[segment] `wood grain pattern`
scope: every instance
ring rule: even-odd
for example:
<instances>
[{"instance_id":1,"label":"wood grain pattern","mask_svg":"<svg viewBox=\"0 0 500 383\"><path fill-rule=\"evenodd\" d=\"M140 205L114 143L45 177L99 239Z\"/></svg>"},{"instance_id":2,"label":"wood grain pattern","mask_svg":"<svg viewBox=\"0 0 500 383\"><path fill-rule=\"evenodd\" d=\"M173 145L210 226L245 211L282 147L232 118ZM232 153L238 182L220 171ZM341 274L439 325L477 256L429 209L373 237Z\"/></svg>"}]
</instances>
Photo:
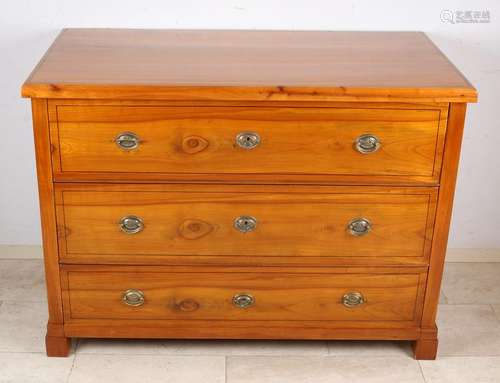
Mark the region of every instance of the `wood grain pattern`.
<instances>
[{"instance_id":1,"label":"wood grain pattern","mask_svg":"<svg viewBox=\"0 0 500 383\"><path fill-rule=\"evenodd\" d=\"M68 356L70 349L70 340L64 336L63 328L64 322L60 276L56 218L54 196L54 185L52 180L51 150L48 123L47 100L41 99L33 99L32 104L33 127L35 147L41 222L42 226L42 233L48 309L49 316L45 341L48 356Z\"/></svg>"},{"instance_id":2,"label":"wood grain pattern","mask_svg":"<svg viewBox=\"0 0 500 383\"><path fill-rule=\"evenodd\" d=\"M310 32L72 29L63 31L21 89L32 101L49 311L46 346L48 356L66 356L70 350L70 337L235 339L413 339L416 359L435 359L438 341L435 321L444 262L466 106L477 99L477 92L423 33L406 32ZM353 151L353 140L363 133L376 134L383 144L380 150L367 156ZM367 236L355 238L346 233L346 224L354 217L367 217L374 226ZM119 231L118 220L129 214L143 217L145 229L130 236ZM127 130L140 136L139 149L124 152L114 142L116 135ZM258 132L262 142L256 149L244 150L234 145L237 132ZM146 295L145 305L131 308L120 301L124 289L142 289ZM257 217L257 229L244 234L233 229L234 219L243 214ZM345 308L339 299L349 291L362 291L367 302L357 308ZM251 293L256 299L255 305L246 309L235 308L230 301L235 293Z\"/></svg>"},{"instance_id":3,"label":"wood grain pattern","mask_svg":"<svg viewBox=\"0 0 500 383\"><path fill-rule=\"evenodd\" d=\"M341 274L280 273L224 272L206 272L202 269L192 268L190 272L174 273L162 273L153 268L146 272L128 272L116 267L111 271L96 270L90 271L68 271L66 297L70 305L67 320L92 319L165 320L169 319L186 320L197 320L298 321L361 322L361 328L371 321L397 321L418 323L416 302L421 285L420 274L356 274L346 270ZM124 304L121 299L123 292L131 288L140 290L144 293L145 305L135 307ZM367 301L358 307L348 308L341 303L342 296L351 291L360 291ZM243 309L232 305L233 295L243 293L251 294L255 300L254 305Z\"/></svg>"},{"instance_id":4,"label":"wood grain pattern","mask_svg":"<svg viewBox=\"0 0 500 383\"><path fill-rule=\"evenodd\" d=\"M436 214L435 229L432 244L428 278L422 320L422 333L428 335L415 343L414 347L415 359L436 359L438 343L437 335L436 317L447 246L448 237L451 219L456 180L457 176L465 117L466 109L466 103L454 103L450 105L448 126L443 161L438 200L438 209Z\"/></svg>"},{"instance_id":5,"label":"wood grain pattern","mask_svg":"<svg viewBox=\"0 0 500 383\"><path fill-rule=\"evenodd\" d=\"M74 320L64 325L65 333L69 336L83 338L121 338L130 339L130 337L151 339L155 338L170 339L253 339L260 340L264 339L277 340L406 340L417 340L420 335L419 326L405 325L405 322L369 322L370 327L353 327L353 322L348 322L341 328L338 323L311 321L313 322L301 321L232 321L228 327L228 321L192 321L170 320L166 321L94 320Z\"/></svg>"},{"instance_id":6,"label":"wood grain pattern","mask_svg":"<svg viewBox=\"0 0 500 383\"><path fill-rule=\"evenodd\" d=\"M65 335L59 336L50 336L47 334L45 338L46 352L47 356L52 357L66 357L70 354L71 348L71 338ZM62 325L60 329L63 329Z\"/></svg>"},{"instance_id":7,"label":"wood grain pattern","mask_svg":"<svg viewBox=\"0 0 500 383\"><path fill-rule=\"evenodd\" d=\"M23 86L22 93L24 97L66 98L167 99L269 100L392 101L397 100L476 101L476 91L458 71L423 33L407 32L312 32L137 30L113 29L65 29Z\"/></svg>"},{"instance_id":8,"label":"wood grain pattern","mask_svg":"<svg viewBox=\"0 0 500 383\"><path fill-rule=\"evenodd\" d=\"M420 360L432 360L436 359L438 346L437 328L434 324L434 326L430 326L424 327L421 330L420 338L414 342L413 347L415 359Z\"/></svg>"},{"instance_id":9,"label":"wood grain pattern","mask_svg":"<svg viewBox=\"0 0 500 383\"><path fill-rule=\"evenodd\" d=\"M425 327L434 327L435 323L441 283L443 271L453 204L454 194L459 161L466 109L466 104L450 104L448 131L446 138L446 150L445 148L440 190L439 188L438 207L436 216L435 229L432 245L432 252L429 270L429 278L423 315L422 324Z\"/></svg>"},{"instance_id":10,"label":"wood grain pattern","mask_svg":"<svg viewBox=\"0 0 500 383\"><path fill-rule=\"evenodd\" d=\"M164 173L189 175L194 174L252 174L387 176L417 176L434 182L438 180L445 129L439 129L446 124L446 112L442 117L440 109L320 108L273 108L161 107L131 106L57 106L57 124L54 128L53 155L56 171L64 172L120 173L129 178L131 173ZM354 141L363 134L374 134L381 142L381 148L374 153L362 154L354 149ZM235 137L242 132L254 132L260 135L261 143L250 151L235 144ZM123 132L131 132L140 138L139 146L133 150L123 150L113 140Z\"/></svg>"},{"instance_id":11,"label":"wood grain pattern","mask_svg":"<svg viewBox=\"0 0 500 383\"><path fill-rule=\"evenodd\" d=\"M428 259L429 240L432 236L432 217L435 194L433 189L415 194L407 190L394 188L390 195L387 188L374 188L372 193L360 187L357 191L347 187L325 188L313 192L299 188L255 188L251 191L235 187L221 187L218 192L207 186L187 187L181 190L169 186L150 188L146 186L123 185L120 191L102 185L100 190L94 186L81 185L78 190L58 186L58 220L62 262L83 260L90 255L101 260L97 263L106 263L117 257L123 263L138 262L147 263L151 255L240 256L252 257L256 256L374 258L395 257ZM144 223L144 230L135 234L124 234L119 227L119 219L129 215L140 217ZM373 227L368 234L358 237L348 233L347 226L350 221L360 217L368 219ZM253 232L242 233L233 227L234 220L243 214L257 218L257 227ZM231 257L227 262L236 261Z\"/></svg>"}]
</instances>

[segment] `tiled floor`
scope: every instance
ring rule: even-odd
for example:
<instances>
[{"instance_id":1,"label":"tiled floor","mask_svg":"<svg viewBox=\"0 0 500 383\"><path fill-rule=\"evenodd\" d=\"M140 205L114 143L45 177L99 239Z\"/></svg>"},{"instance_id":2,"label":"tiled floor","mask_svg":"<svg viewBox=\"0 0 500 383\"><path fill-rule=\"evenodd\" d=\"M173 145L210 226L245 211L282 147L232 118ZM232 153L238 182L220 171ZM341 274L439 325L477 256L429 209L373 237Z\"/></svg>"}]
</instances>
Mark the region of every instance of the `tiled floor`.
<instances>
[{"instance_id":1,"label":"tiled floor","mask_svg":"<svg viewBox=\"0 0 500 383\"><path fill-rule=\"evenodd\" d=\"M67 358L45 358L43 341L46 311L42 264L41 260L27 259L12 260L0 259L0 383L84 383L116 381L122 383L134 382L147 383L165 382L240 383L296 383L334 383L338 382L401 383L483 383L500 382L500 263L447 263L438 319L440 334L439 356L436 361L413 361L409 342L249 342L209 341L119 341L79 340L74 354Z\"/></svg>"}]
</instances>

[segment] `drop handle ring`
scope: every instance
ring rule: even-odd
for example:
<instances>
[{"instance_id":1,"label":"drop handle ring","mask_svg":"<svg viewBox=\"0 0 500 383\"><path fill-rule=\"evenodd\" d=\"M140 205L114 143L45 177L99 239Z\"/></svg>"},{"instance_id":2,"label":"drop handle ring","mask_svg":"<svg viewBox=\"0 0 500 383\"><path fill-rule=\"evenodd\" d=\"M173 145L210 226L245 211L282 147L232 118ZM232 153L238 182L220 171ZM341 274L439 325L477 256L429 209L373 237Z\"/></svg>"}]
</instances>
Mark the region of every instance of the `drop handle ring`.
<instances>
[{"instance_id":1,"label":"drop handle ring","mask_svg":"<svg viewBox=\"0 0 500 383\"><path fill-rule=\"evenodd\" d=\"M115 139L115 142L118 147L123 150L127 151L136 149L139 145L140 140L138 136L134 133L130 132L122 132L124 133L120 133Z\"/></svg>"},{"instance_id":2,"label":"drop handle ring","mask_svg":"<svg viewBox=\"0 0 500 383\"><path fill-rule=\"evenodd\" d=\"M364 134L358 137L357 137L354 143L354 149L362 154L367 154L375 152L380 149L381 143L378 137L374 135L370 134Z\"/></svg>"},{"instance_id":3,"label":"drop handle ring","mask_svg":"<svg viewBox=\"0 0 500 383\"><path fill-rule=\"evenodd\" d=\"M364 218L355 218L348 223L347 228L348 231L351 235L359 237L359 236L363 236L367 234L371 231L372 227L371 223L368 219Z\"/></svg>"},{"instance_id":4,"label":"drop handle ring","mask_svg":"<svg viewBox=\"0 0 500 383\"><path fill-rule=\"evenodd\" d=\"M142 291L135 289L128 289L123 293L122 297L122 301L127 305L136 307L139 306L143 305L145 301L144 293Z\"/></svg>"},{"instance_id":5,"label":"drop handle ring","mask_svg":"<svg viewBox=\"0 0 500 383\"><path fill-rule=\"evenodd\" d=\"M144 224L143 220L139 217L131 215L122 218L119 223L119 226L122 231L127 234L135 234L141 232L144 228Z\"/></svg>"},{"instance_id":6,"label":"drop handle ring","mask_svg":"<svg viewBox=\"0 0 500 383\"><path fill-rule=\"evenodd\" d=\"M365 303L365 298L360 292L354 291L344 294L342 298L342 304L346 307L351 308L359 306Z\"/></svg>"},{"instance_id":7,"label":"drop handle ring","mask_svg":"<svg viewBox=\"0 0 500 383\"><path fill-rule=\"evenodd\" d=\"M233 304L234 305L239 308L246 308L251 306L255 303L255 299L251 294L245 293L241 293L235 295L232 300Z\"/></svg>"}]
</instances>

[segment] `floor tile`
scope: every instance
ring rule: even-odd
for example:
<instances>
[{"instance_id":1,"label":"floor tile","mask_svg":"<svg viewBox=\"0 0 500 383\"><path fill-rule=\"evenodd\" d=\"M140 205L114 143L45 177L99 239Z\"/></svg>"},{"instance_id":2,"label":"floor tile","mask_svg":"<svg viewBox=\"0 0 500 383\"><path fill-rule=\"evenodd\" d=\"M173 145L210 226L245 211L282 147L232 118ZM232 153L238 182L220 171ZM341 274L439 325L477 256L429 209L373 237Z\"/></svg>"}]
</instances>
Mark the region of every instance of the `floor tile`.
<instances>
[{"instance_id":1,"label":"floor tile","mask_svg":"<svg viewBox=\"0 0 500 383\"><path fill-rule=\"evenodd\" d=\"M490 305L439 305L437 322L439 330L439 342L438 357L451 356L500 356L500 323L496 318L494 313Z\"/></svg>"},{"instance_id":2,"label":"floor tile","mask_svg":"<svg viewBox=\"0 0 500 383\"><path fill-rule=\"evenodd\" d=\"M497 320L500 322L500 304L498 305L492 305L492 307L496 315Z\"/></svg>"},{"instance_id":3,"label":"floor tile","mask_svg":"<svg viewBox=\"0 0 500 383\"><path fill-rule=\"evenodd\" d=\"M19 301L46 302L46 298L43 263L43 260L10 260L0 259L0 300L9 301Z\"/></svg>"},{"instance_id":4,"label":"floor tile","mask_svg":"<svg viewBox=\"0 0 500 383\"><path fill-rule=\"evenodd\" d=\"M457 358L444 358L433 361L420 361L425 379L427 383L496 383L500 382L500 357L483 357L479 358L469 357L459 357Z\"/></svg>"},{"instance_id":5,"label":"floor tile","mask_svg":"<svg viewBox=\"0 0 500 383\"><path fill-rule=\"evenodd\" d=\"M493 333L487 329L476 328L471 330L462 328L452 328L444 330L445 329L439 331L439 342L438 357L453 356L500 356L500 332Z\"/></svg>"},{"instance_id":6,"label":"floor tile","mask_svg":"<svg viewBox=\"0 0 500 383\"><path fill-rule=\"evenodd\" d=\"M439 299L439 304L444 304L448 303L448 301L443 291L441 289Z\"/></svg>"},{"instance_id":7,"label":"floor tile","mask_svg":"<svg viewBox=\"0 0 500 383\"><path fill-rule=\"evenodd\" d=\"M227 358L227 383L345 383L424 383L418 362L409 358L387 357L364 358L352 357L246 357L238 356Z\"/></svg>"},{"instance_id":8,"label":"floor tile","mask_svg":"<svg viewBox=\"0 0 500 383\"><path fill-rule=\"evenodd\" d=\"M483 328L487 328L491 330L500 330L500 325L498 322L493 309L491 305L438 305L437 324L439 329L446 328L468 328L468 329L476 327Z\"/></svg>"},{"instance_id":9,"label":"floor tile","mask_svg":"<svg viewBox=\"0 0 500 383\"><path fill-rule=\"evenodd\" d=\"M147 355L99 355L77 354L72 372L68 383L114 382L127 383L166 383L224 383L225 375L225 358L221 356L210 357L198 356L169 356Z\"/></svg>"},{"instance_id":10,"label":"floor tile","mask_svg":"<svg viewBox=\"0 0 500 383\"><path fill-rule=\"evenodd\" d=\"M320 341L225 341L219 340L217 341L167 341L163 344L164 348L163 353L170 353L192 355L225 355L229 356L234 355L327 355L328 352L327 343Z\"/></svg>"},{"instance_id":11,"label":"floor tile","mask_svg":"<svg viewBox=\"0 0 500 383\"><path fill-rule=\"evenodd\" d=\"M47 316L48 318L46 302L15 302L5 301L0 307L0 351L21 352L45 352L44 339L46 331Z\"/></svg>"},{"instance_id":12,"label":"floor tile","mask_svg":"<svg viewBox=\"0 0 500 383\"><path fill-rule=\"evenodd\" d=\"M0 383L66 383L73 363L73 357L63 358L48 358L44 353L0 353Z\"/></svg>"},{"instance_id":13,"label":"floor tile","mask_svg":"<svg viewBox=\"0 0 500 383\"><path fill-rule=\"evenodd\" d=\"M329 355L340 356L390 356L413 357L413 355L410 342L404 341L328 341Z\"/></svg>"},{"instance_id":14,"label":"floor tile","mask_svg":"<svg viewBox=\"0 0 500 383\"><path fill-rule=\"evenodd\" d=\"M442 288L449 304L500 304L500 263L446 263Z\"/></svg>"},{"instance_id":15,"label":"floor tile","mask_svg":"<svg viewBox=\"0 0 500 383\"><path fill-rule=\"evenodd\" d=\"M175 355L204 355L208 356L213 355L326 355L328 352L326 342L316 341L254 341L236 340L232 341L214 340L112 340L80 339L77 353L86 354L140 354L145 355L152 354Z\"/></svg>"},{"instance_id":16,"label":"floor tile","mask_svg":"<svg viewBox=\"0 0 500 383\"><path fill-rule=\"evenodd\" d=\"M164 340L136 340L132 339L128 340L114 339L79 339L76 354L88 354L139 355L156 355L163 351L163 345Z\"/></svg>"}]
</instances>

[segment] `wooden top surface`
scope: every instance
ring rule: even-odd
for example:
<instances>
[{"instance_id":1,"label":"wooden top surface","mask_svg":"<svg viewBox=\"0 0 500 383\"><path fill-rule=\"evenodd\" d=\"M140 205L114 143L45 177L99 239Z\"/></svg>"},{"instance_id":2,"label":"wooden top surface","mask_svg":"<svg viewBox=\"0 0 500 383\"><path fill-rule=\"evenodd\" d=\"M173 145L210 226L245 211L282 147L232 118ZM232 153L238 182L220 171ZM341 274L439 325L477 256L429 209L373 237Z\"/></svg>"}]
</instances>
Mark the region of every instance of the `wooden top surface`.
<instances>
[{"instance_id":1,"label":"wooden top surface","mask_svg":"<svg viewBox=\"0 0 500 383\"><path fill-rule=\"evenodd\" d=\"M476 90L422 32L320 32L252 31L162 30L107 29L64 29L23 86L22 96L38 98L80 98L209 100L352 101L399 101L472 102L476 100Z\"/></svg>"}]
</instances>

